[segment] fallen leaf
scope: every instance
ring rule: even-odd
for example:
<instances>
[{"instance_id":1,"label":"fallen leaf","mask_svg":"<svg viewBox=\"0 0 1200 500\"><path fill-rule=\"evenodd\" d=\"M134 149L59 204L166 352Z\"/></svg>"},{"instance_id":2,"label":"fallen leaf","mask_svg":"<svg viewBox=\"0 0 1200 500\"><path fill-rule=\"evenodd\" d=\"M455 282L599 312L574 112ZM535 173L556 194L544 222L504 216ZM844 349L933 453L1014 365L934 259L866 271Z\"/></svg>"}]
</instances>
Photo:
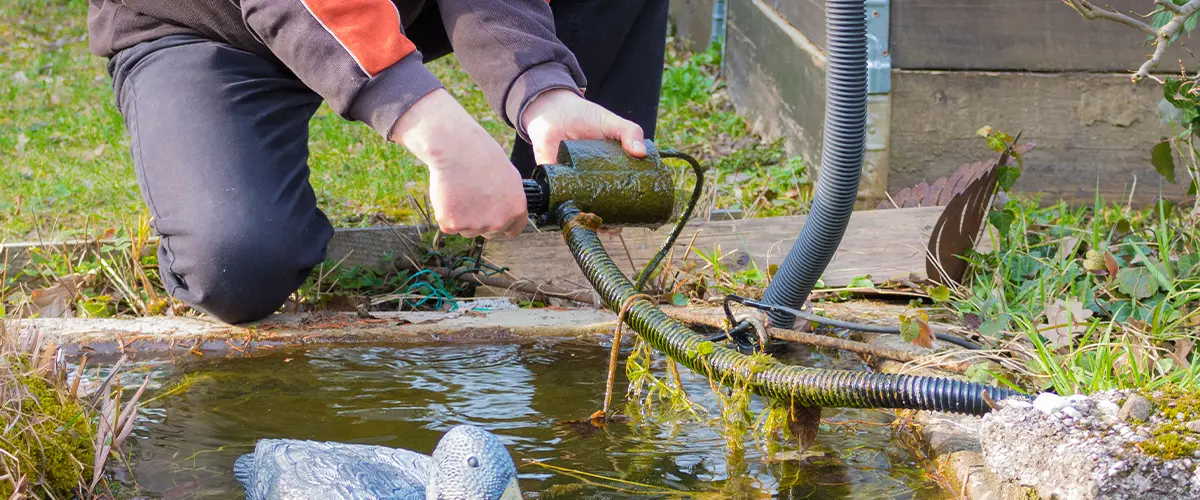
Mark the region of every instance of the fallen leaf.
<instances>
[{"instance_id":1,"label":"fallen leaf","mask_svg":"<svg viewBox=\"0 0 1200 500\"><path fill-rule=\"evenodd\" d=\"M936 287L931 287L926 291L934 301L941 302L949 301L950 297L950 289L944 285L940 285Z\"/></svg>"},{"instance_id":2,"label":"fallen leaf","mask_svg":"<svg viewBox=\"0 0 1200 500\"><path fill-rule=\"evenodd\" d=\"M1118 290L1126 295L1136 299L1143 299L1151 296L1158 291L1159 284L1150 270L1143 267L1121 269L1117 274Z\"/></svg>"},{"instance_id":3,"label":"fallen leaf","mask_svg":"<svg viewBox=\"0 0 1200 500\"><path fill-rule=\"evenodd\" d=\"M1194 347L1194 341L1184 338L1186 339L1179 339L1175 341L1175 350L1170 354L1179 367L1186 370L1190 368L1190 364L1187 358Z\"/></svg>"},{"instance_id":4,"label":"fallen leaf","mask_svg":"<svg viewBox=\"0 0 1200 500\"><path fill-rule=\"evenodd\" d=\"M1059 261L1063 261L1073 259L1079 243L1079 238L1075 237L1064 237L1059 246L1057 256Z\"/></svg>"},{"instance_id":5,"label":"fallen leaf","mask_svg":"<svg viewBox=\"0 0 1200 500\"><path fill-rule=\"evenodd\" d=\"M1071 296L1068 300L1056 299L1054 303L1045 305L1046 322L1038 329L1054 348L1070 347L1074 334L1082 332L1080 323L1092 316L1093 312L1089 309L1084 308L1082 303Z\"/></svg>"},{"instance_id":6,"label":"fallen leaf","mask_svg":"<svg viewBox=\"0 0 1200 500\"><path fill-rule=\"evenodd\" d=\"M1114 276L1118 273L1119 268L1118 264L1114 256L1110 252L1105 252L1104 259L1105 257L1105 263L1109 276Z\"/></svg>"},{"instance_id":7,"label":"fallen leaf","mask_svg":"<svg viewBox=\"0 0 1200 500\"><path fill-rule=\"evenodd\" d=\"M73 274L61 278L52 286L45 288L34 290L31 295L31 302L27 305L24 315L45 318L61 318L74 317L70 306L77 294L81 285L86 281L89 275Z\"/></svg>"},{"instance_id":8,"label":"fallen leaf","mask_svg":"<svg viewBox=\"0 0 1200 500\"><path fill-rule=\"evenodd\" d=\"M910 316L906 315L901 316L901 328L900 326L902 340L926 348L932 348L932 343L933 335L932 330L928 323L928 316L922 311Z\"/></svg>"}]
</instances>

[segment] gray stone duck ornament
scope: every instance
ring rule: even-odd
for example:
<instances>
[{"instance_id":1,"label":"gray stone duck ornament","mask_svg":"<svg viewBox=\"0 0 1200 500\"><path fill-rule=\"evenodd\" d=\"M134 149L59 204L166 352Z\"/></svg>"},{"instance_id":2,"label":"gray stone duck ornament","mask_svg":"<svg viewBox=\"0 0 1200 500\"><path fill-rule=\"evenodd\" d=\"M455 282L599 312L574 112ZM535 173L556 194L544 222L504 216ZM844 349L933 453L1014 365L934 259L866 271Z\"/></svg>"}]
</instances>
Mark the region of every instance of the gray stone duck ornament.
<instances>
[{"instance_id":1,"label":"gray stone duck ornament","mask_svg":"<svg viewBox=\"0 0 1200 500\"><path fill-rule=\"evenodd\" d=\"M240 456L234 464L234 474L245 490L247 500L291 500L295 499L352 500L522 500L515 465L510 455L496 436L478 427L460 424L446 433L430 456L407 450L379 446L282 439L265 439L258 442L253 453Z\"/></svg>"}]
</instances>

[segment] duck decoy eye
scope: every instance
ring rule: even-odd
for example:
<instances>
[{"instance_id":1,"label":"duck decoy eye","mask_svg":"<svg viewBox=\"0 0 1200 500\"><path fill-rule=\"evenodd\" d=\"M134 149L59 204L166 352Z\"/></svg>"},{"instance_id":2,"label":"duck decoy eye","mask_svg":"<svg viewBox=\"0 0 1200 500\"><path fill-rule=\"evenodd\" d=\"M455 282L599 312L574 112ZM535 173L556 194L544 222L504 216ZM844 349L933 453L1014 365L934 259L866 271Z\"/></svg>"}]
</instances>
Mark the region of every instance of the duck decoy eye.
<instances>
[{"instance_id":1,"label":"duck decoy eye","mask_svg":"<svg viewBox=\"0 0 1200 500\"><path fill-rule=\"evenodd\" d=\"M476 457L472 456L467 459L467 463L470 467L475 468L479 467L479 463Z\"/></svg>"}]
</instances>

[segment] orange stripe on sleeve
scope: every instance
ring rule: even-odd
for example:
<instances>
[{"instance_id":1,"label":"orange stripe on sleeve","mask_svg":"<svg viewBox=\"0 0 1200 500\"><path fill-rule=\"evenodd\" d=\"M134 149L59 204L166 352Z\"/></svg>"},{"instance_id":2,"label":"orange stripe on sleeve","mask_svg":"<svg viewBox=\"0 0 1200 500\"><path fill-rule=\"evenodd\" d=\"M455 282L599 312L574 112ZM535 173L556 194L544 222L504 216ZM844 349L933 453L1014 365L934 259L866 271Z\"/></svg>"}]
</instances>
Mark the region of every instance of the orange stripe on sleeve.
<instances>
[{"instance_id":1,"label":"orange stripe on sleeve","mask_svg":"<svg viewBox=\"0 0 1200 500\"><path fill-rule=\"evenodd\" d=\"M302 0L307 9L321 24L349 53L368 76L373 77L416 50L415 45L402 34L399 13L390 0Z\"/></svg>"}]
</instances>

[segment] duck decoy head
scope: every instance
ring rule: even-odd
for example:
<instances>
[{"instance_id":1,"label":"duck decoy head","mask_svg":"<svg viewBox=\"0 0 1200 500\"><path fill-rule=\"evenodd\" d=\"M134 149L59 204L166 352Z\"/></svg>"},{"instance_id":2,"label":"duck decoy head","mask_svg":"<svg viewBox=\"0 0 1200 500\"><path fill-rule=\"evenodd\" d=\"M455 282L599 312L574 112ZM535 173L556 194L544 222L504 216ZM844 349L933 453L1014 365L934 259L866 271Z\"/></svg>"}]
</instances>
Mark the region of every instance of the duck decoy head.
<instances>
[{"instance_id":1,"label":"duck decoy head","mask_svg":"<svg viewBox=\"0 0 1200 500\"><path fill-rule=\"evenodd\" d=\"M511 457L499 439L489 432L475 426L459 425L447 431L432 454L433 463L432 474L426 487L426 500L463 500L472 499L495 500L522 500L521 492L518 484L516 467Z\"/></svg>"}]
</instances>

